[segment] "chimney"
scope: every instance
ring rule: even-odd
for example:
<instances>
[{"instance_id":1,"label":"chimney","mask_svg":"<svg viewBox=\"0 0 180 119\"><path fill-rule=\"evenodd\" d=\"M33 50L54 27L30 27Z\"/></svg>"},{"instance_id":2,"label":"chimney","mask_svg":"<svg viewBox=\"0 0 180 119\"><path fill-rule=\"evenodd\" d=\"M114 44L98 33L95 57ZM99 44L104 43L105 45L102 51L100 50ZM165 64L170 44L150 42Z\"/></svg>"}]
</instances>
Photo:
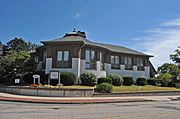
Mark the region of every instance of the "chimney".
<instances>
[{"instance_id":1,"label":"chimney","mask_svg":"<svg viewBox=\"0 0 180 119\"><path fill-rule=\"evenodd\" d=\"M81 36L85 38L86 38L86 33L84 32L78 31L79 36Z\"/></svg>"}]
</instances>

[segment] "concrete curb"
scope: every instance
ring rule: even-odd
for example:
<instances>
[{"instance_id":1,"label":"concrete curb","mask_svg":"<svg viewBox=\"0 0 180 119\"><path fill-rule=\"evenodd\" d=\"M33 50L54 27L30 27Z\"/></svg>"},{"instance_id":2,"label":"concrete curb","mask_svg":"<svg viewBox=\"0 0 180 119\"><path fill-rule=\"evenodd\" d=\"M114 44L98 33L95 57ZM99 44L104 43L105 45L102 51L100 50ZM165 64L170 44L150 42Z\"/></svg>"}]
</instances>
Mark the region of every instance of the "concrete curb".
<instances>
[{"instance_id":1,"label":"concrete curb","mask_svg":"<svg viewBox=\"0 0 180 119\"><path fill-rule=\"evenodd\" d=\"M154 91L151 91L147 92L126 92L112 93L101 93L95 92L93 95L93 97L126 97L129 96L127 97L138 96L171 96L169 95L173 96L176 95L180 95L180 91L156 91L152 92Z\"/></svg>"},{"instance_id":2,"label":"concrete curb","mask_svg":"<svg viewBox=\"0 0 180 119\"><path fill-rule=\"evenodd\" d=\"M30 87L14 86L0 86L0 92L8 93L12 94L21 95L38 96L55 97L92 97L94 92L94 88L82 88L78 89L72 88L46 88L34 87Z\"/></svg>"},{"instance_id":3,"label":"concrete curb","mask_svg":"<svg viewBox=\"0 0 180 119\"><path fill-rule=\"evenodd\" d=\"M86 100L48 100L30 99L26 100L28 99L18 98L14 98L0 97L0 101L5 101L18 102L33 103L51 104L94 104L109 103L120 103L135 102L142 102L153 101L155 100L145 99L125 99L127 100L121 99L102 99Z\"/></svg>"}]
</instances>

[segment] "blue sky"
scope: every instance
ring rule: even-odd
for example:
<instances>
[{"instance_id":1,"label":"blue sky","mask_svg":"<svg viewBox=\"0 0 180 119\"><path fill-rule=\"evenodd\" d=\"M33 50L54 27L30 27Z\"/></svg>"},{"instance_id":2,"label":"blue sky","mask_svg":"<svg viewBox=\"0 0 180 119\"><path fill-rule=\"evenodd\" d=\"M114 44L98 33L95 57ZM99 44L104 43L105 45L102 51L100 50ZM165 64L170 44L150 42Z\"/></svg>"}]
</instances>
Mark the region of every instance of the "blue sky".
<instances>
[{"instance_id":1,"label":"blue sky","mask_svg":"<svg viewBox=\"0 0 180 119\"><path fill-rule=\"evenodd\" d=\"M180 0L0 0L0 40L4 43L16 37L21 37L26 40L30 41L34 43L38 43L43 40L48 40L56 38L61 37L67 32L71 31L75 28L82 31L86 31L89 39L94 41L126 46L130 48L150 54L154 55L154 58L151 58L151 60L156 67L160 65L165 62L170 62L169 58L169 54L173 52L180 43Z\"/></svg>"}]
</instances>

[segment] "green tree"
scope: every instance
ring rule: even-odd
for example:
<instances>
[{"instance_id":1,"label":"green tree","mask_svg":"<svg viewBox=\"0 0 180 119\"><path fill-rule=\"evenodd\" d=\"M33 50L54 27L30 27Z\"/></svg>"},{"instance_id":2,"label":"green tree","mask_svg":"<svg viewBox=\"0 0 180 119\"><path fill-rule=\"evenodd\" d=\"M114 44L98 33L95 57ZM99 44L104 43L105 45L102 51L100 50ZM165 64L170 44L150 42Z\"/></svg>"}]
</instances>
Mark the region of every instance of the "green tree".
<instances>
[{"instance_id":1,"label":"green tree","mask_svg":"<svg viewBox=\"0 0 180 119\"><path fill-rule=\"evenodd\" d=\"M7 42L7 44L5 48L7 49L5 50L11 53L14 52L25 51L29 51L34 50L40 45L34 44L36 43L31 43L31 42L23 40L22 38L15 38Z\"/></svg>"},{"instance_id":2,"label":"green tree","mask_svg":"<svg viewBox=\"0 0 180 119\"><path fill-rule=\"evenodd\" d=\"M179 73L180 75L180 70L178 66L174 64L168 63L164 63L162 66L158 67L158 72L161 74L166 73L170 73L170 74L174 76L172 77L176 77Z\"/></svg>"},{"instance_id":3,"label":"green tree","mask_svg":"<svg viewBox=\"0 0 180 119\"><path fill-rule=\"evenodd\" d=\"M7 47L9 51L17 51L15 52L24 51L28 51L29 48L28 43L21 38L15 38L13 39L8 42L7 43Z\"/></svg>"},{"instance_id":4,"label":"green tree","mask_svg":"<svg viewBox=\"0 0 180 119\"><path fill-rule=\"evenodd\" d=\"M18 74L22 73L21 74L25 72L24 68L26 63L28 62L30 58L30 54L29 53L24 51L19 51L21 52L17 52L10 54L9 54L5 56L0 58L0 77L1 81L6 81L4 82L12 83L12 82L15 77L18 72Z\"/></svg>"},{"instance_id":5,"label":"green tree","mask_svg":"<svg viewBox=\"0 0 180 119\"><path fill-rule=\"evenodd\" d=\"M162 73L164 74L160 75L160 78L162 82L162 85L167 87L169 82L171 82L173 76L171 75L173 74L167 73Z\"/></svg>"},{"instance_id":6,"label":"green tree","mask_svg":"<svg viewBox=\"0 0 180 119\"><path fill-rule=\"evenodd\" d=\"M178 63L179 65L180 61L180 46L178 46L178 50L177 48L174 52L175 53L170 55L170 59L176 63Z\"/></svg>"}]
</instances>

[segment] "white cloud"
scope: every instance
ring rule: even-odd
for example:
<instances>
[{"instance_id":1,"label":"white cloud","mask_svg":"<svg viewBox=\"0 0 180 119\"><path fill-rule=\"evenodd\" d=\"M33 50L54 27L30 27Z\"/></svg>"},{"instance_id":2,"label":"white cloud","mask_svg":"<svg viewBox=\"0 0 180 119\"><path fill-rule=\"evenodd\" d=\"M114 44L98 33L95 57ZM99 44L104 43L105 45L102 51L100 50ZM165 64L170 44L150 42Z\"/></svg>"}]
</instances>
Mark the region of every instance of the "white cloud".
<instances>
[{"instance_id":1,"label":"white cloud","mask_svg":"<svg viewBox=\"0 0 180 119\"><path fill-rule=\"evenodd\" d=\"M180 26L180 18L173 20L165 23L161 25L166 26Z\"/></svg>"},{"instance_id":2,"label":"white cloud","mask_svg":"<svg viewBox=\"0 0 180 119\"><path fill-rule=\"evenodd\" d=\"M155 56L152 58L151 59L152 62L156 68L164 63L169 62L171 62L169 55L173 53L176 48L177 50L177 46L180 46L180 19L175 19L162 24L160 28L156 28L149 31L148 30L149 35L145 37L141 37L134 39L139 42L141 42L137 45L145 47L145 53L151 54Z\"/></svg>"},{"instance_id":3,"label":"white cloud","mask_svg":"<svg viewBox=\"0 0 180 119\"><path fill-rule=\"evenodd\" d=\"M86 15L87 13L85 8L81 8L80 10L72 13L71 15L74 19L78 19Z\"/></svg>"},{"instance_id":4,"label":"white cloud","mask_svg":"<svg viewBox=\"0 0 180 119\"><path fill-rule=\"evenodd\" d=\"M73 13L72 16L72 17L78 19L76 18L80 18L82 14L80 13L82 12L75 12L77 13Z\"/></svg>"}]
</instances>

